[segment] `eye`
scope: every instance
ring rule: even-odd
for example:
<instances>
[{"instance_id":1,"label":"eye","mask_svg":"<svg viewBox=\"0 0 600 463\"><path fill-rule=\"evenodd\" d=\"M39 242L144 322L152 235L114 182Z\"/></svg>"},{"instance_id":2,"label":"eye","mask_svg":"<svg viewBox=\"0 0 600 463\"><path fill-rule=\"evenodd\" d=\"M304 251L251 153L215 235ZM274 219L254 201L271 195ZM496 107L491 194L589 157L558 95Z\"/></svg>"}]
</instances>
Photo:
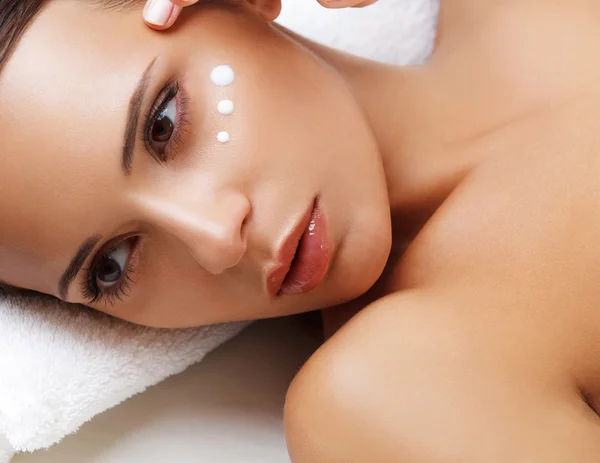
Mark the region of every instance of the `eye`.
<instances>
[{"instance_id":1,"label":"eye","mask_svg":"<svg viewBox=\"0 0 600 463\"><path fill-rule=\"evenodd\" d=\"M100 258L95 265L94 273L96 277L96 284L101 290L110 289L118 284L126 272L128 262L131 252L133 243L132 240L125 240Z\"/></svg>"},{"instance_id":2,"label":"eye","mask_svg":"<svg viewBox=\"0 0 600 463\"><path fill-rule=\"evenodd\" d=\"M165 156L166 148L174 133L176 124L177 112L177 101L176 97L172 97L158 115L153 122L150 130L149 143L150 147L158 156L162 158Z\"/></svg>"},{"instance_id":3,"label":"eye","mask_svg":"<svg viewBox=\"0 0 600 463\"><path fill-rule=\"evenodd\" d=\"M146 151L160 164L164 164L176 157L183 144L182 136L186 133L187 119L186 109L188 98L184 90L177 81L169 81L159 93L152 107L147 116L142 135Z\"/></svg>"}]
</instances>

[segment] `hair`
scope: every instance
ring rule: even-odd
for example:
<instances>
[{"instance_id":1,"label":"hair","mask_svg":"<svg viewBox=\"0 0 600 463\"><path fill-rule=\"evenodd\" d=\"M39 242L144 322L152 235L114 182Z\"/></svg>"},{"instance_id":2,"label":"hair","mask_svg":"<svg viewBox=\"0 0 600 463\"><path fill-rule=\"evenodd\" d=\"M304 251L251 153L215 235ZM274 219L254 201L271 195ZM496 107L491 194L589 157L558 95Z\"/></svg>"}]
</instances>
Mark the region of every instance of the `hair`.
<instances>
[{"instance_id":1,"label":"hair","mask_svg":"<svg viewBox=\"0 0 600 463\"><path fill-rule=\"evenodd\" d=\"M16 288L13 287L2 281L0 281L0 295L14 291Z\"/></svg>"},{"instance_id":2,"label":"hair","mask_svg":"<svg viewBox=\"0 0 600 463\"><path fill-rule=\"evenodd\" d=\"M10 57L20 39L28 26L46 4L48 0L0 0L0 71Z\"/></svg>"}]
</instances>

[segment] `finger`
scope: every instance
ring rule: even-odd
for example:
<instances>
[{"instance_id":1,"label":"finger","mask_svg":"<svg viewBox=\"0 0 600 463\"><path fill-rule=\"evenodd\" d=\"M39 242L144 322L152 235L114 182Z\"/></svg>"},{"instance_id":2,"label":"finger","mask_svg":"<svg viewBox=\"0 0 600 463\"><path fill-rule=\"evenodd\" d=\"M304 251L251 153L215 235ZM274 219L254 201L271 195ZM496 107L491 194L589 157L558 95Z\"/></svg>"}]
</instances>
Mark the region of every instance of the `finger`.
<instances>
[{"instance_id":1,"label":"finger","mask_svg":"<svg viewBox=\"0 0 600 463\"><path fill-rule=\"evenodd\" d=\"M170 0L173 4L182 8L193 5L194 4L201 0Z\"/></svg>"},{"instance_id":2,"label":"finger","mask_svg":"<svg viewBox=\"0 0 600 463\"><path fill-rule=\"evenodd\" d=\"M148 0L143 13L144 19L147 25L152 28L158 30L163 30L172 26L181 12L183 8L174 4L169 0Z\"/></svg>"},{"instance_id":3,"label":"finger","mask_svg":"<svg viewBox=\"0 0 600 463\"><path fill-rule=\"evenodd\" d=\"M343 8L348 7L350 3L354 3L350 0L318 0L319 3L326 8Z\"/></svg>"},{"instance_id":4,"label":"finger","mask_svg":"<svg viewBox=\"0 0 600 463\"><path fill-rule=\"evenodd\" d=\"M357 7L361 7L370 5L376 2L378 0L317 0L321 5L327 8L336 8Z\"/></svg>"},{"instance_id":5,"label":"finger","mask_svg":"<svg viewBox=\"0 0 600 463\"><path fill-rule=\"evenodd\" d=\"M353 6L358 7L365 7L373 4L377 2L377 0L366 0L360 2Z\"/></svg>"}]
</instances>

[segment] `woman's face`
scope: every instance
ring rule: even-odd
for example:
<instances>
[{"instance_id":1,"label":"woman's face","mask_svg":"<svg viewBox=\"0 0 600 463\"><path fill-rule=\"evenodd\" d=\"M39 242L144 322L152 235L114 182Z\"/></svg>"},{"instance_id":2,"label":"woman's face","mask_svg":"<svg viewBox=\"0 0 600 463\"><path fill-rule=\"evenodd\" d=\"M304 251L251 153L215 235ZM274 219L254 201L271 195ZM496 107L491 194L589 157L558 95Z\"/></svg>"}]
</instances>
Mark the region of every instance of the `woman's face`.
<instances>
[{"instance_id":1,"label":"woman's face","mask_svg":"<svg viewBox=\"0 0 600 463\"><path fill-rule=\"evenodd\" d=\"M2 168L0 172L0 281L81 303L136 323L164 327L192 326L224 321L285 315L333 305L354 298L367 290L380 275L390 248L389 208L383 171L372 135L347 88L332 71L244 7L236 11L220 7L191 8L172 32L159 34L143 26L139 10L126 12L93 10L85 1L52 1L27 32L0 76L0 126L2 130ZM287 284L287 290L301 294L276 293L315 203L319 217L300 243L304 270L318 285ZM217 86L210 77L217 65L230 65L236 77L229 86ZM217 108L220 100L232 100L235 109L232 115L221 115ZM220 131L230 134L228 143L218 141Z\"/></svg>"}]
</instances>

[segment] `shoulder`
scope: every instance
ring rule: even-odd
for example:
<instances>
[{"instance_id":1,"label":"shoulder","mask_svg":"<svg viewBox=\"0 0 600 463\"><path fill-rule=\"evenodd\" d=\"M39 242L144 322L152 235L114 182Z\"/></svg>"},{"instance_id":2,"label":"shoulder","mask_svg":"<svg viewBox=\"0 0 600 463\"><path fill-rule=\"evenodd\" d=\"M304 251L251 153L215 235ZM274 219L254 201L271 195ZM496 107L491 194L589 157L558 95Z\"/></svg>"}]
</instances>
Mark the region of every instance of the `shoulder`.
<instances>
[{"instance_id":1,"label":"shoulder","mask_svg":"<svg viewBox=\"0 0 600 463\"><path fill-rule=\"evenodd\" d=\"M573 461L573 445L584 446L600 433L581 401L571 389L565 391L566 373L563 381L558 379L563 372L554 370L552 363L517 344L497 342L494 330L486 330L481 319L470 319L454 302L428 294L413 294L387 297L370 306L346 325L310 359L297 376L289 390L285 408L286 437L293 463L361 463L365 462L396 463L462 461L466 463L485 461L504 455L499 461L511 461L516 454L530 461ZM547 450L535 446L541 439L550 443ZM580 454L596 457L600 452L600 447L595 445L593 454ZM553 459L545 454L555 443L552 454L559 459ZM547 383L553 376L556 383ZM567 429L579 429L576 434Z\"/></svg>"},{"instance_id":2,"label":"shoulder","mask_svg":"<svg viewBox=\"0 0 600 463\"><path fill-rule=\"evenodd\" d=\"M401 462L400 457L412 451L407 443L411 434L419 428L415 423L424 423L422 407L427 406L426 389L440 380L443 373L439 367L450 362L456 363L459 355L467 355L470 350L468 339L460 334L460 327L444 322L437 314L442 312L430 298L419 294L388 296L369 306L341 329L307 362L295 379L288 392L285 410L286 434L293 463L339 462ZM435 400L429 403L435 408Z\"/></svg>"}]
</instances>

